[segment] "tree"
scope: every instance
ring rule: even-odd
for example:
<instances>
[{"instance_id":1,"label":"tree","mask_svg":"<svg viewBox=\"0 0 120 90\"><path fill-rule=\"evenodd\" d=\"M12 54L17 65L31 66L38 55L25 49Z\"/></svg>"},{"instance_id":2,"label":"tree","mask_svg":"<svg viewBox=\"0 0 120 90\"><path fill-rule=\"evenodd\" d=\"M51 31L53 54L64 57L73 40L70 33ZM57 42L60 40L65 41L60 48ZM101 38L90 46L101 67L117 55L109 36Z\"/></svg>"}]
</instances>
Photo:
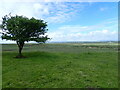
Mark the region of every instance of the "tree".
<instances>
[{"instance_id":1,"label":"tree","mask_svg":"<svg viewBox=\"0 0 120 90\"><path fill-rule=\"evenodd\" d=\"M0 26L2 30L2 39L17 41L16 42L19 48L19 52L18 57L22 57L22 52L21 54L24 45L27 40L27 42L30 41L35 41L39 43L44 43L49 39L47 35L44 34L49 30L47 28L46 30L47 24L47 23L42 20L39 20L32 17L30 20L29 18L22 16L17 16L19 15L13 16L9 15L5 15L2 19L3 19L2 22L2 24Z\"/></svg>"}]
</instances>

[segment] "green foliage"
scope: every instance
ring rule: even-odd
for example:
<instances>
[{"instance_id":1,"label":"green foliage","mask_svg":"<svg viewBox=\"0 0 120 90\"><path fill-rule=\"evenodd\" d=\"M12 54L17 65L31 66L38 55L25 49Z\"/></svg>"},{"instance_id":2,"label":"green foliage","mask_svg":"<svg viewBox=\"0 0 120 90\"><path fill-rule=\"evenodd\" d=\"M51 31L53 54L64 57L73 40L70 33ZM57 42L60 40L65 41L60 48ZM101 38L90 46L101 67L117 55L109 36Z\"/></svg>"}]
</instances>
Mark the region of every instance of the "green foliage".
<instances>
[{"instance_id":1,"label":"green foliage","mask_svg":"<svg viewBox=\"0 0 120 90\"><path fill-rule=\"evenodd\" d=\"M46 38L48 37L43 35L47 32L46 26L47 28L47 23L42 20L38 20L34 18L29 19L29 18L21 16L16 16L18 15L14 16L7 15L2 18L3 20L1 26L1 27L3 31L2 39L12 40L22 42L29 41L44 42L50 38Z\"/></svg>"},{"instance_id":2,"label":"green foliage","mask_svg":"<svg viewBox=\"0 0 120 90\"><path fill-rule=\"evenodd\" d=\"M1 28L3 32L2 33L2 39L11 40L16 41L19 48L19 53L18 57L20 57L23 55L21 54L25 41L29 42L27 41L35 41L39 43L45 43L47 39L48 40L49 39L45 33L46 33L48 29L46 29L47 25L47 23L42 20L38 20L32 17L31 19L27 18L28 17L20 16L16 15L16 16L7 15L2 18L3 20L1 26L0 24L0 28Z\"/></svg>"}]
</instances>

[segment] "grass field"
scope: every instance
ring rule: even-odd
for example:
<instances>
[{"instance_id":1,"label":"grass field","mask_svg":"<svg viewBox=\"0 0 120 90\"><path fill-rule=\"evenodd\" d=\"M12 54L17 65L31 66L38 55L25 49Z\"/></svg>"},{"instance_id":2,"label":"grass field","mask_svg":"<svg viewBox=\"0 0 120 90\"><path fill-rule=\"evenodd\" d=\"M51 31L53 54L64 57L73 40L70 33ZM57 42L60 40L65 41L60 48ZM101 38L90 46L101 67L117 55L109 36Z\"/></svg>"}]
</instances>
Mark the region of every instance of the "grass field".
<instances>
[{"instance_id":1,"label":"grass field","mask_svg":"<svg viewBox=\"0 0 120 90\"><path fill-rule=\"evenodd\" d=\"M27 57L28 58L18 59L17 59L13 57L17 55L17 50L18 50L17 46L14 44L8 44L10 45L5 44L3 45L2 54L3 57L2 62L3 69L2 71L3 79L2 84L3 88L117 88L118 86L118 50L117 43L61 43L58 44L56 43L52 44L39 44L41 45L35 44L26 44L23 50L23 55Z\"/></svg>"}]
</instances>

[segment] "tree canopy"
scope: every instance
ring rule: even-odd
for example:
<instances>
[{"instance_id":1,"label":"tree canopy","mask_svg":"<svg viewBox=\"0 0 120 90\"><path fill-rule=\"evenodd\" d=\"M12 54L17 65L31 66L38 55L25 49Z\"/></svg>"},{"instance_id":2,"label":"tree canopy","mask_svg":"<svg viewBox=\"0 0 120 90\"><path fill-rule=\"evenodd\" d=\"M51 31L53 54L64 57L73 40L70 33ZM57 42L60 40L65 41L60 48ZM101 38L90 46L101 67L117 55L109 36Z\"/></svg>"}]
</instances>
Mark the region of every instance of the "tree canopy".
<instances>
[{"instance_id":1,"label":"tree canopy","mask_svg":"<svg viewBox=\"0 0 120 90\"><path fill-rule=\"evenodd\" d=\"M2 24L0 26L2 30L2 39L11 40L16 41L19 48L19 54L21 54L22 49L24 45L25 41L34 41L40 43L44 43L49 39L47 35L44 34L47 33L48 29L47 28L47 22L42 21L44 20L39 20L32 17L31 19L30 17L30 19L24 16L17 16L19 15L13 16L9 15L5 15L2 19Z\"/></svg>"}]
</instances>

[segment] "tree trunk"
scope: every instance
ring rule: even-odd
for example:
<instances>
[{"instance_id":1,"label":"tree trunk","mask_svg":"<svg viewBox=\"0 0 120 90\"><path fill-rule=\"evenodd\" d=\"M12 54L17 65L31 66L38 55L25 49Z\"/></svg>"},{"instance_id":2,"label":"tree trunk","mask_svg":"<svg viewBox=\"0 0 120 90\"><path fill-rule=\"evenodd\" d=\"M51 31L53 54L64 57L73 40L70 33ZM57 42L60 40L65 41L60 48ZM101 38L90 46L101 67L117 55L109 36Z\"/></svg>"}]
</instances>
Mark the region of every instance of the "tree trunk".
<instances>
[{"instance_id":1,"label":"tree trunk","mask_svg":"<svg viewBox=\"0 0 120 90\"><path fill-rule=\"evenodd\" d=\"M22 57L22 50L24 45L24 41L19 42L18 40L17 43L17 44L19 48L19 52L18 56L21 57Z\"/></svg>"},{"instance_id":2,"label":"tree trunk","mask_svg":"<svg viewBox=\"0 0 120 90\"><path fill-rule=\"evenodd\" d=\"M22 49L23 48L19 47L19 56L22 56Z\"/></svg>"}]
</instances>

